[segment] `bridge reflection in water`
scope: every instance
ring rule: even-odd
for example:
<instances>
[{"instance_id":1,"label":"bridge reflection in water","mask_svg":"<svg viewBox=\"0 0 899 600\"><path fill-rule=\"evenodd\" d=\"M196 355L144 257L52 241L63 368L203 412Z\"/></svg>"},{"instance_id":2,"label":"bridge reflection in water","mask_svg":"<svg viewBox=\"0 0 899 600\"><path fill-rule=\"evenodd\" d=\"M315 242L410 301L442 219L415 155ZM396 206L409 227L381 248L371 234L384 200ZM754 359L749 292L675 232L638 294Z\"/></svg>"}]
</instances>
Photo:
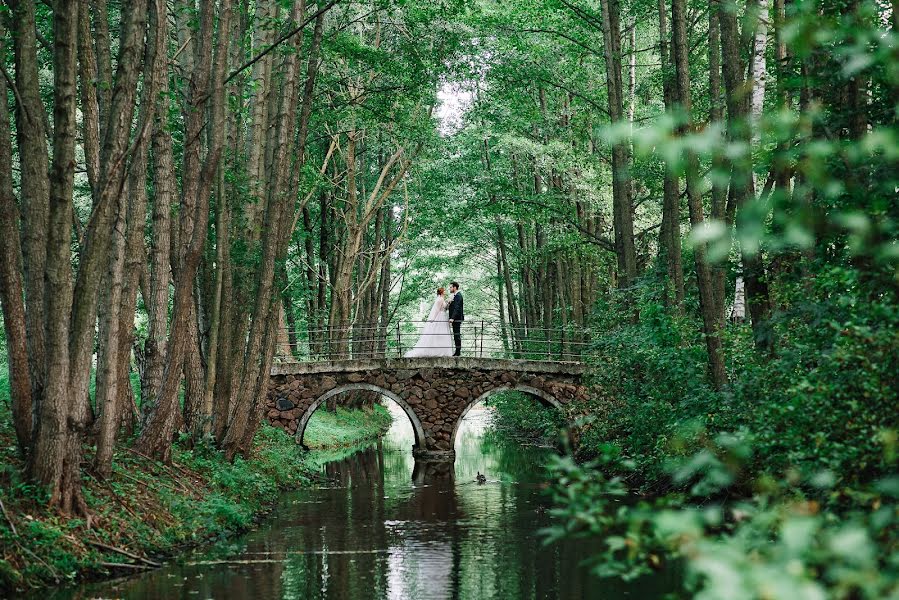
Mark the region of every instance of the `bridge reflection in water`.
<instances>
[{"instance_id":1,"label":"bridge reflection in water","mask_svg":"<svg viewBox=\"0 0 899 600\"><path fill-rule=\"evenodd\" d=\"M287 494L255 532L190 556L183 562L124 581L83 587L74 597L180 598L327 599L354 600L387 599L455 599L466 600L659 598L673 586L668 574L626 584L595 579L580 563L597 549L600 542L569 541L548 547L542 546L537 531L550 524L543 488L543 465L549 450L502 444L483 432L490 411L475 406L463 421L456 443L457 461L433 469L414 460L409 450L412 433L408 420L399 412L389 435L381 442L322 467L327 484ZM486 473L488 480L483 486L474 482L477 472Z\"/></svg>"}]
</instances>

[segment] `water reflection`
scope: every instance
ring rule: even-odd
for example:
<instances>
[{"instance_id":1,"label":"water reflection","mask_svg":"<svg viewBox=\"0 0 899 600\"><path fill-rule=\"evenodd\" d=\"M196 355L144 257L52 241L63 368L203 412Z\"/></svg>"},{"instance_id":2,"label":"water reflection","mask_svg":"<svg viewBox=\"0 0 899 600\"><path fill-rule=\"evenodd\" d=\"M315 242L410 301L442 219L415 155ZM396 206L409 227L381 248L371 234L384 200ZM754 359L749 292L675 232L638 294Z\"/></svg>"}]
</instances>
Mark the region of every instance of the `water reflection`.
<instances>
[{"instance_id":1,"label":"water reflection","mask_svg":"<svg viewBox=\"0 0 899 600\"><path fill-rule=\"evenodd\" d=\"M490 409L474 408L462 424L457 439L455 464L414 462L411 453L413 430L401 410L385 439L344 459L321 467L330 484L285 495L261 528L237 540L192 554L179 563L127 580L63 592L62 597L195 598L297 598L374 599L591 598L658 597L667 581L655 578L627 587L594 579L579 564L592 549L583 542L569 542L546 548L541 545L536 531L549 524L541 491L544 450L504 445L485 435ZM474 481L478 472L486 474L488 481L483 486Z\"/></svg>"}]
</instances>

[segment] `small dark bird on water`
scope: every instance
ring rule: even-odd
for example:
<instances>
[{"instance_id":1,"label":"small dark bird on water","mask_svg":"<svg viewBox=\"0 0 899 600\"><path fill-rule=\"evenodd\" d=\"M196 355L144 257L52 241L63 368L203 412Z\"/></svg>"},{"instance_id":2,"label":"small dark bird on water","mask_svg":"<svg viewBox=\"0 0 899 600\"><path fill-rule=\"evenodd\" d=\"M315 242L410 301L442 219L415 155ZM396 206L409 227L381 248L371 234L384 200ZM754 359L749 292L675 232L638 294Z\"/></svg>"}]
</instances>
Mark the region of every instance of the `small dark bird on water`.
<instances>
[{"instance_id":1,"label":"small dark bird on water","mask_svg":"<svg viewBox=\"0 0 899 600\"><path fill-rule=\"evenodd\" d=\"M482 484L486 483L486 476L478 471L477 474L476 480L478 484Z\"/></svg>"}]
</instances>

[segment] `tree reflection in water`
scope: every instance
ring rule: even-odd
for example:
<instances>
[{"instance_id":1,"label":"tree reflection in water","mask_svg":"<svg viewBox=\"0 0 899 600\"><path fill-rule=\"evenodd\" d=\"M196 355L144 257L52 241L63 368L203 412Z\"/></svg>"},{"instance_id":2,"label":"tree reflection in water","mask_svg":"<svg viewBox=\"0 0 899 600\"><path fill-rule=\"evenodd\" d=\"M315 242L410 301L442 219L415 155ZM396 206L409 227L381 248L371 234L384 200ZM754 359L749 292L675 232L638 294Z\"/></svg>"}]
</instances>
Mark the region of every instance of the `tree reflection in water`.
<instances>
[{"instance_id":1,"label":"tree reflection in water","mask_svg":"<svg viewBox=\"0 0 899 600\"><path fill-rule=\"evenodd\" d=\"M627 585L597 580L579 565L592 549L588 543L574 540L544 548L536 532L549 524L542 492L543 463L549 450L501 443L484 434L491 410L476 406L461 425L457 439L455 464L415 462L411 456L412 428L398 407L394 426L384 439L322 469L330 484L285 495L260 528L236 541L191 555L185 562L118 583L81 588L74 596L125 596L131 598L192 597L215 598L389 599L590 598L660 597L672 584L666 575ZM478 472L488 475L484 486L474 482Z\"/></svg>"}]
</instances>

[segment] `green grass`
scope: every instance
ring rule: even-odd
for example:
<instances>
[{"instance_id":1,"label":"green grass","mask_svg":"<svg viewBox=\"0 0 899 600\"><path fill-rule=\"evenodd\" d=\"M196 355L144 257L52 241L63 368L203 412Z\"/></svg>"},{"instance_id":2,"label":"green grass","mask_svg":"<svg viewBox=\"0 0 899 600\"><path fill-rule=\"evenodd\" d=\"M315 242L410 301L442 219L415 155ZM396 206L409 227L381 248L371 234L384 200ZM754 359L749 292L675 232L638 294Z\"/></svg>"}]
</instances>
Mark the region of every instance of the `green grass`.
<instances>
[{"instance_id":1,"label":"green grass","mask_svg":"<svg viewBox=\"0 0 899 600\"><path fill-rule=\"evenodd\" d=\"M335 412L320 410L314 413L308 424L304 437L304 444L313 449L342 447L360 442L360 433L369 432L371 438L377 437L389 426L392 420L388 410L380 405L375 405L374 410L348 410L338 407Z\"/></svg>"},{"instance_id":2,"label":"green grass","mask_svg":"<svg viewBox=\"0 0 899 600\"><path fill-rule=\"evenodd\" d=\"M217 449L202 445L191 448L176 443L171 466L150 460L122 446L116 451L113 474L107 481L85 469L84 492L91 514L90 527L84 520L62 518L46 509L43 491L32 486L23 475L23 463L17 453L10 412L6 368L0 364L0 496L10 519L0 517L0 598L31 588L105 576L117 572L101 563L130 563L135 561L118 552L101 549L100 543L158 561L192 545L245 530L267 511L283 490L309 485L316 477L320 465L346 454L345 448L384 434L392 419L384 407L361 411L317 412L310 422L305 443L316 450L304 452L289 435L266 424L257 432L251 457L228 463ZM93 449L86 448L87 465Z\"/></svg>"}]
</instances>

